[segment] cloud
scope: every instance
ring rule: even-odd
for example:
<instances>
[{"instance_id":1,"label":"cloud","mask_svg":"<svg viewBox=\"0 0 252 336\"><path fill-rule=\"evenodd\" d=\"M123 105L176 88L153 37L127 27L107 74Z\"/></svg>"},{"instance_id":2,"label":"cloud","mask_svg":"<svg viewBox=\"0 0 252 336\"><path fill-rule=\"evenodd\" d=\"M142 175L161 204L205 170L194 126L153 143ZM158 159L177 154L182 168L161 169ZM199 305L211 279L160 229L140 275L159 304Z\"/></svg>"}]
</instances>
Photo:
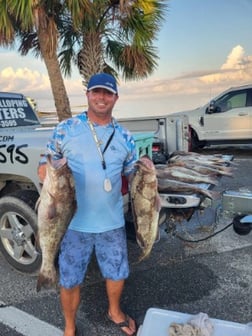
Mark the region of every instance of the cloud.
<instances>
[{"instance_id":1,"label":"cloud","mask_svg":"<svg viewBox=\"0 0 252 336\"><path fill-rule=\"evenodd\" d=\"M192 109L205 104L211 99L223 91L230 87L246 84L252 81L252 56L247 56L244 49L239 45L233 48L219 68L189 72L173 78L167 79L150 78L140 82L128 83L123 84L121 89L122 103L130 102L131 106L147 106L147 110L152 111L155 115L158 106L160 114L164 114L183 110ZM124 111L124 104L119 107Z\"/></svg>"},{"instance_id":2,"label":"cloud","mask_svg":"<svg viewBox=\"0 0 252 336\"><path fill-rule=\"evenodd\" d=\"M0 81L1 91L12 92L19 92L25 95L30 96L38 101L39 108L41 108L44 110L55 110L53 101L53 97L52 93L49 79L48 75L40 72L36 70L32 70L26 67L22 68L19 67L15 69L9 66L4 68L0 72ZM77 80L66 79L65 83L68 94L73 97L82 93L81 89L82 89L81 79Z\"/></svg>"},{"instance_id":3,"label":"cloud","mask_svg":"<svg viewBox=\"0 0 252 336\"><path fill-rule=\"evenodd\" d=\"M48 76L42 74L38 71L32 71L27 68L17 68L15 71L12 67L8 67L1 70L0 75L0 83L2 91L21 91L22 93L27 94L30 92L48 91L50 87Z\"/></svg>"},{"instance_id":4,"label":"cloud","mask_svg":"<svg viewBox=\"0 0 252 336\"><path fill-rule=\"evenodd\" d=\"M212 69L207 69L185 73L173 78L160 79L152 76L144 80L127 82L121 81L119 84L119 94L120 98L116 107L116 113L121 113L126 116L130 111L134 111L135 116L140 115L163 114L179 111L185 109L190 109L204 104L216 95L230 87L242 85L252 81L252 55L246 55L245 49L240 45L236 45L229 53L223 63L218 68ZM2 91L6 91L21 92L37 100L39 109L43 111L55 110L49 78L45 71L39 71L38 60L36 66L32 65L20 67L1 66L0 75L0 83ZM77 74L70 79L65 79L65 83L71 106L82 111L86 105L86 99L81 77ZM11 64L18 64L20 63L13 61L13 55Z\"/></svg>"},{"instance_id":5,"label":"cloud","mask_svg":"<svg viewBox=\"0 0 252 336\"><path fill-rule=\"evenodd\" d=\"M221 69L232 69L230 70L236 69L240 69L240 67L241 65L246 63L246 58L244 49L239 45L235 47L234 47L231 52L228 56L226 61L221 67Z\"/></svg>"},{"instance_id":6,"label":"cloud","mask_svg":"<svg viewBox=\"0 0 252 336\"><path fill-rule=\"evenodd\" d=\"M224 84L230 83L230 85L241 85L248 82L252 80L252 56L246 56L245 51L243 47L238 45L232 49L230 53L227 57L225 63L221 66L219 71L216 73L203 76L199 79L206 84L212 83L219 84Z\"/></svg>"}]
</instances>

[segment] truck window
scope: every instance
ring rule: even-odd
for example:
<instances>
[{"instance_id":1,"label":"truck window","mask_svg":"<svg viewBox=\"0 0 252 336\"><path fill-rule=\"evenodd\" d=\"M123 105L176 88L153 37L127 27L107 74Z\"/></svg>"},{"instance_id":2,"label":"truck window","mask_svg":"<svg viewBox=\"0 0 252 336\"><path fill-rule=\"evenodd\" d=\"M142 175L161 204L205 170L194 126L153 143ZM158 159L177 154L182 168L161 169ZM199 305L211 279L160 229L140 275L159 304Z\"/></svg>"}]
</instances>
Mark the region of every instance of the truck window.
<instances>
[{"instance_id":1,"label":"truck window","mask_svg":"<svg viewBox=\"0 0 252 336\"><path fill-rule=\"evenodd\" d=\"M0 128L6 128L24 126L33 126L40 125L39 120L35 112L27 101L24 96L20 95L12 96L7 94L6 95L0 94Z\"/></svg>"},{"instance_id":2,"label":"truck window","mask_svg":"<svg viewBox=\"0 0 252 336\"><path fill-rule=\"evenodd\" d=\"M224 112L229 110L233 108L246 107L247 95L247 90L241 90L239 91L231 92L223 96L219 99L216 101L216 105L221 108L221 112Z\"/></svg>"},{"instance_id":3,"label":"truck window","mask_svg":"<svg viewBox=\"0 0 252 336\"><path fill-rule=\"evenodd\" d=\"M234 96L230 99L231 108L245 107L246 105L246 94L245 92Z\"/></svg>"}]
</instances>

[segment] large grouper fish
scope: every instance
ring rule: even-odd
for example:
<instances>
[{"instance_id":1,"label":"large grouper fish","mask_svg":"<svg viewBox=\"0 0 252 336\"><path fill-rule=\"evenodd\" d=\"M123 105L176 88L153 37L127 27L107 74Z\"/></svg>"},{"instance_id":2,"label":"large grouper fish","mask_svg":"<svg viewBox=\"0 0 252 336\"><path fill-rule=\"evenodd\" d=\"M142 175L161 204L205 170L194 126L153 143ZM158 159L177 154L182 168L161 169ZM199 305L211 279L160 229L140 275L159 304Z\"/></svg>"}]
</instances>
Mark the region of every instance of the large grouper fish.
<instances>
[{"instance_id":1,"label":"large grouper fish","mask_svg":"<svg viewBox=\"0 0 252 336\"><path fill-rule=\"evenodd\" d=\"M159 213L161 208L161 204L158 192L158 184L155 167L149 156L144 155L136 162L135 167L136 169L131 182L130 192L134 224L136 233L136 239L138 244L142 250L142 254L139 258L139 262L148 257L156 240L158 240L159 234Z\"/></svg>"},{"instance_id":2,"label":"large grouper fish","mask_svg":"<svg viewBox=\"0 0 252 336\"><path fill-rule=\"evenodd\" d=\"M37 291L40 291L42 287L46 288L57 287L57 272L55 266L55 259L57 255L60 243L65 232L76 210L75 190L73 177L70 168L68 167L66 157L55 161L49 154L47 158L46 175L40 195L36 206L38 215L38 244L42 254L42 262L37 281Z\"/></svg>"}]
</instances>

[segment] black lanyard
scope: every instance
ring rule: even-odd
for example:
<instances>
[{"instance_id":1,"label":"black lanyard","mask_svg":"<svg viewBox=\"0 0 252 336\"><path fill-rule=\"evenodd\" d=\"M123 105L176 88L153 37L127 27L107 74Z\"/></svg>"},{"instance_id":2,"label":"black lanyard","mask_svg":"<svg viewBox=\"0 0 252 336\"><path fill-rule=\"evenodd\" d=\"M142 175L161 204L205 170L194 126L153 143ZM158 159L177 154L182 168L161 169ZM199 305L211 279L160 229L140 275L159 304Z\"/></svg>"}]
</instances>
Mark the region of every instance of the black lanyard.
<instances>
[{"instance_id":1,"label":"black lanyard","mask_svg":"<svg viewBox=\"0 0 252 336\"><path fill-rule=\"evenodd\" d=\"M94 140L95 141L98 152L101 158L101 160L102 166L105 171L106 167L106 164L104 156L104 154L108 147L111 142L115 132L114 122L113 125L113 131L108 140L102 152L101 150L100 143L97 136L96 132L92 123L88 118L88 123L92 133Z\"/></svg>"}]
</instances>

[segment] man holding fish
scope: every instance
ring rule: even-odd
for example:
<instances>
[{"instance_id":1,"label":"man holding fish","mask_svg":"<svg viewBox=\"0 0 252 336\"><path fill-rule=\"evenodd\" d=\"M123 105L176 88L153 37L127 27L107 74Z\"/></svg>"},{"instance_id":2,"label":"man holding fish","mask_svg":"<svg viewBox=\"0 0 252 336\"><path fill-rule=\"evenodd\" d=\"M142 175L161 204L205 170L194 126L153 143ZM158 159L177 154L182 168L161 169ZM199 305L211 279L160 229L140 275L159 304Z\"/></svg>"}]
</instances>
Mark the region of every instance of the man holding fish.
<instances>
[{"instance_id":1,"label":"man holding fish","mask_svg":"<svg viewBox=\"0 0 252 336\"><path fill-rule=\"evenodd\" d=\"M123 200L121 193L121 175L128 177L133 173L136 160L136 150L133 138L128 131L119 124L112 116L112 110L118 98L118 92L115 78L108 74L100 73L91 77L88 84L86 94L88 102L88 107L87 111L67 120L63 121L57 125L47 146L47 156L57 161L65 157L73 176L77 206L60 243L59 260L59 275L61 303L65 319L65 325L64 336L72 336L77 335L75 320L80 301L80 287L84 279L91 256L94 250L102 274L106 281L106 288L109 306L106 316L127 335L136 335L136 325L134 320L121 310L120 301L125 281L129 274L128 256L124 223ZM42 228L47 225L48 214L44 214L46 207L38 205L38 215L39 241L51 239L49 237L43 237ZM38 288L49 283L43 274L39 276L40 282ZM43 175L44 164L39 166L39 176ZM50 181L47 192L50 198ZM52 204L58 197L52 197ZM64 211L62 211L62 220L64 217ZM50 215L54 213L50 208ZM49 162L47 158L47 166Z\"/></svg>"}]
</instances>

